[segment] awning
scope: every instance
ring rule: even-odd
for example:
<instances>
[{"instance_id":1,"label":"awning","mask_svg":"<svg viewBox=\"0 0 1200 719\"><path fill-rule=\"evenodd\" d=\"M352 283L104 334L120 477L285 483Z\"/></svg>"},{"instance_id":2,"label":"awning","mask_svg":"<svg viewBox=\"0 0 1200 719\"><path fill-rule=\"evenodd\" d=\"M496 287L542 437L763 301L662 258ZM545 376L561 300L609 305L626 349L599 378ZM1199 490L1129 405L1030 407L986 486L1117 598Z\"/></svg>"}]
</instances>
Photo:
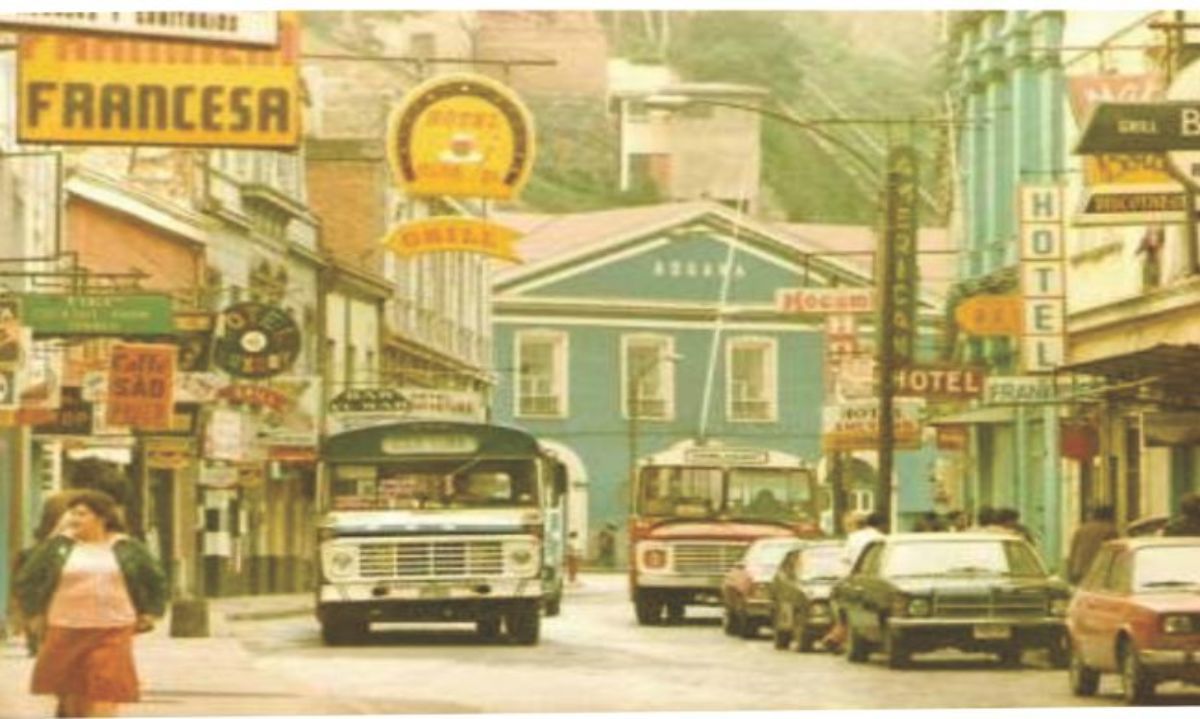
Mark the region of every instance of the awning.
<instances>
[{"instance_id":1,"label":"awning","mask_svg":"<svg viewBox=\"0 0 1200 719\"><path fill-rule=\"evenodd\" d=\"M1063 366L1059 371L1103 377L1113 382L1126 382L1147 379L1158 379L1164 384L1193 388L1200 373L1200 345L1190 344L1181 345L1169 344L1160 344L1150 348Z\"/></svg>"},{"instance_id":2,"label":"awning","mask_svg":"<svg viewBox=\"0 0 1200 719\"><path fill-rule=\"evenodd\" d=\"M926 423L932 426L987 424L1002 424L1014 422L1016 418L1015 408L1011 406L1004 406L1000 407L984 407L944 416L932 418Z\"/></svg>"}]
</instances>

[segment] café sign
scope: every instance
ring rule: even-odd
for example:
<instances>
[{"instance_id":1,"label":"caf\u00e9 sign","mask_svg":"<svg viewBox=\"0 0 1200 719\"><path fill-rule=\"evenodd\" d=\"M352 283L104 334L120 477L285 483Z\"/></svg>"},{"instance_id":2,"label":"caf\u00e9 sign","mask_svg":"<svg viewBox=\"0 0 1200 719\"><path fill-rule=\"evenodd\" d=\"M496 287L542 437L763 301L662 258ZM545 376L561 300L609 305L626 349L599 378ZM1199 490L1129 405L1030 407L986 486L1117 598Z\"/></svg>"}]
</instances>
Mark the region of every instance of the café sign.
<instances>
[{"instance_id":1,"label":"caf\u00e9 sign","mask_svg":"<svg viewBox=\"0 0 1200 719\"><path fill-rule=\"evenodd\" d=\"M235 377L260 379L278 375L289 369L297 359L301 348L301 330L289 313L278 307L258 302L243 302L231 306L222 313L223 332L216 344L213 362L221 369Z\"/></svg>"}]
</instances>

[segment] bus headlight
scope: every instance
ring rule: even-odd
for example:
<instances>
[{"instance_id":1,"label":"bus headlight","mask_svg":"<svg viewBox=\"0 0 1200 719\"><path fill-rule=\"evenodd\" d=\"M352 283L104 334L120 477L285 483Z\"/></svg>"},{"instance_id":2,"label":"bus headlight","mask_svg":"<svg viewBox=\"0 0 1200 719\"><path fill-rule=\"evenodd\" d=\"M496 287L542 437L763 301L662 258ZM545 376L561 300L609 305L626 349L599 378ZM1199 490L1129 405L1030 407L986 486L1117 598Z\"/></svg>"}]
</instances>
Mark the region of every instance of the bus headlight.
<instances>
[{"instance_id":1,"label":"bus headlight","mask_svg":"<svg viewBox=\"0 0 1200 719\"><path fill-rule=\"evenodd\" d=\"M642 569L648 571L666 571L670 562L670 554L666 545L655 543L644 543L638 545L638 553L639 563Z\"/></svg>"},{"instance_id":2,"label":"bus headlight","mask_svg":"<svg viewBox=\"0 0 1200 719\"><path fill-rule=\"evenodd\" d=\"M537 571L538 567L537 545L531 542L521 541L517 542L506 543L504 550L504 561L506 571L523 575L529 574Z\"/></svg>"},{"instance_id":3,"label":"bus headlight","mask_svg":"<svg viewBox=\"0 0 1200 719\"><path fill-rule=\"evenodd\" d=\"M358 553L356 548L351 546L336 546L326 549L325 555L325 567L327 576L331 579L346 579L356 575L358 568Z\"/></svg>"}]
</instances>

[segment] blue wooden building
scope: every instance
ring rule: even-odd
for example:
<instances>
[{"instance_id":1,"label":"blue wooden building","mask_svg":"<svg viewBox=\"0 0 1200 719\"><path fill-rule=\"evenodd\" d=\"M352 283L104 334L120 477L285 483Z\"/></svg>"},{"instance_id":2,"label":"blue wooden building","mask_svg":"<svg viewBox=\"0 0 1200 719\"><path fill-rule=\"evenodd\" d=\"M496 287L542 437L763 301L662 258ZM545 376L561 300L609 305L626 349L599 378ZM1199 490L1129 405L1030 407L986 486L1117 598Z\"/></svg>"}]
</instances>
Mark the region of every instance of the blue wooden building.
<instances>
[{"instance_id":1,"label":"blue wooden building","mask_svg":"<svg viewBox=\"0 0 1200 719\"><path fill-rule=\"evenodd\" d=\"M712 441L786 451L818 464L821 459L821 411L824 400L824 321L776 311L776 291L788 287L870 286L870 256L854 259L829 246L837 237L814 237L802 227L753 220L715 202L699 201L558 216L500 215L496 220L526 233L518 247L526 263L502 269L493 278L494 363L499 382L491 405L494 420L523 426L556 449L572 468L571 523L588 539L607 521L623 529L629 507L631 461L701 435ZM932 506L928 478L932 460L927 452L899 452L900 512L920 512ZM863 336L874 335L870 321L859 325ZM870 228L848 228L869 240Z\"/></svg>"}]
</instances>

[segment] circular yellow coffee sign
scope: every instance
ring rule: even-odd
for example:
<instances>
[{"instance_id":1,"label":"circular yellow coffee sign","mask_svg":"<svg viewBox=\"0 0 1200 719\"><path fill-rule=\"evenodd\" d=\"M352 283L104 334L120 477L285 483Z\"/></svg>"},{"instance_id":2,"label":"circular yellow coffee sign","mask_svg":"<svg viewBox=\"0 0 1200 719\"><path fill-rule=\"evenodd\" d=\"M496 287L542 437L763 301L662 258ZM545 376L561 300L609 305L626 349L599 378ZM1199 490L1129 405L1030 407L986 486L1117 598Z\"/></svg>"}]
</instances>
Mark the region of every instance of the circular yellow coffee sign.
<instances>
[{"instance_id":1,"label":"circular yellow coffee sign","mask_svg":"<svg viewBox=\"0 0 1200 719\"><path fill-rule=\"evenodd\" d=\"M413 89L392 113L388 135L389 158L397 184L410 195L469 197L506 200L515 198L529 177L534 160L534 134L532 117L517 95L508 87L487 77L469 74L454 74L431 79Z\"/></svg>"}]
</instances>

